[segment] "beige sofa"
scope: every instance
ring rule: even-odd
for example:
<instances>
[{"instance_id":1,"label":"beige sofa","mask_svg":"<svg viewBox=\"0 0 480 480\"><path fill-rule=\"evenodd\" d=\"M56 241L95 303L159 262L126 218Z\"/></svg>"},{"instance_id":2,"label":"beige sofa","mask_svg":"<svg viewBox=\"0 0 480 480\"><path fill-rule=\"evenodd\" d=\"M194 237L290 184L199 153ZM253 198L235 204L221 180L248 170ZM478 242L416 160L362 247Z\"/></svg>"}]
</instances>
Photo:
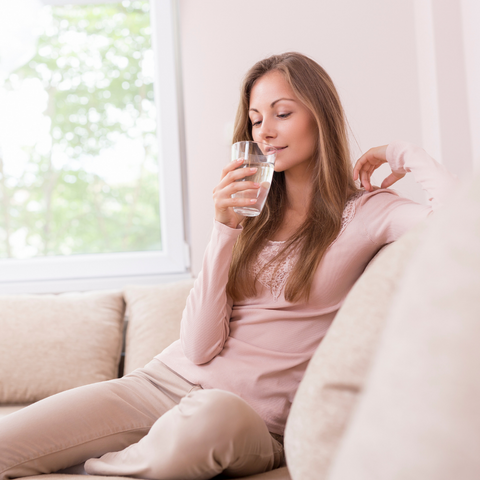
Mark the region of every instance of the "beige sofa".
<instances>
[{"instance_id":1,"label":"beige sofa","mask_svg":"<svg viewBox=\"0 0 480 480\"><path fill-rule=\"evenodd\" d=\"M378 254L352 289L327 335L315 353L295 398L285 431L286 467L249 479L340 480L453 480L480 479L480 244L480 194L479 177L454 197L445 208ZM177 338L182 309L193 281L155 286L130 286L119 292L95 292L54 296L0 296L0 414L9 414L23 405L68 388L116 377L124 338L124 373L146 364L154 355ZM42 475L43 480L72 479L71 475ZM128 322L124 336L124 312L126 307Z\"/></svg>"}]
</instances>

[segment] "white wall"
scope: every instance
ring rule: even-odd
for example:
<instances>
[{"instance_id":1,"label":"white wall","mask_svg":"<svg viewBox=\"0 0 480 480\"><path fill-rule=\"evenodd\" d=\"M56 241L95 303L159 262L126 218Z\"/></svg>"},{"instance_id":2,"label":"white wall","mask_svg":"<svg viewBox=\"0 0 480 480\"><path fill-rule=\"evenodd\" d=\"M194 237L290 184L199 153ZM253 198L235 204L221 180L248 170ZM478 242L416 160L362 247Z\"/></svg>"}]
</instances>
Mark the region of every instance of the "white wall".
<instances>
[{"instance_id":1,"label":"white wall","mask_svg":"<svg viewBox=\"0 0 480 480\"><path fill-rule=\"evenodd\" d=\"M435 0L436 7L432 8L432 0L406 0L391 2L378 0L180 0L181 44L185 116L189 209L193 273L197 274L201 268L202 256L210 235L213 219L212 190L218 182L223 165L229 160L230 132L239 96L239 88L244 74L256 61L269 55L286 51L299 51L318 61L332 77L339 91L357 144L351 145L355 159L370 147L401 139L421 145L429 144L433 153L437 153L452 170L462 174L471 169L473 144L469 126L473 115L468 108L466 90L465 58L461 56L463 45L462 20L466 7L460 11L460 0ZM423 193L408 175L395 188L416 201L424 202ZM434 94L430 103L420 100L433 79L441 95ZM461 161L458 165L453 159L456 135L462 136ZM424 32L425 22L430 22L433 38L419 38L419 32ZM448 76L448 61L454 61L458 73ZM441 35L448 32L448 17L453 17L453 29L446 40ZM437 57L425 65L418 53ZM457 129L442 142L441 134L451 128ZM453 91L460 106L452 105L449 96ZM460 119L450 118L448 110L452 108ZM474 9L470 0L462 0L468 8ZM376 178L379 184L385 170Z\"/></svg>"},{"instance_id":2,"label":"white wall","mask_svg":"<svg viewBox=\"0 0 480 480\"><path fill-rule=\"evenodd\" d=\"M465 65L466 69L468 100L468 111L470 123L471 147L472 148L474 169L480 172L480 27L480 2L477 0L462 0L461 3L463 31Z\"/></svg>"}]
</instances>

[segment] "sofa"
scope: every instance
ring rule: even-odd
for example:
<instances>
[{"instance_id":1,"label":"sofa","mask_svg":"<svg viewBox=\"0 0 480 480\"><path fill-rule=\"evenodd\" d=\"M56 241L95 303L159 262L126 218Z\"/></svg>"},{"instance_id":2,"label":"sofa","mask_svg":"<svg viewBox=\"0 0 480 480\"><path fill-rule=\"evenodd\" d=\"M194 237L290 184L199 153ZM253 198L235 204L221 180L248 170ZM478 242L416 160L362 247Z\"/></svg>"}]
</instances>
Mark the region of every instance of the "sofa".
<instances>
[{"instance_id":1,"label":"sofa","mask_svg":"<svg viewBox=\"0 0 480 480\"><path fill-rule=\"evenodd\" d=\"M267 473L251 476L250 480L288 479L299 480L467 480L480 479L480 254L480 174L470 182L465 183L443 208L394 243L383 248L370 263L350 292L327 334L312 358L294 399L285 432L286 466ZM178 338L181 313L194 280L151 286L127 286L121 291L104 291L54 295L0 295L0 415L8 415L27 404L66 389L123 375L145 364L160 351ZM38 476L43 480L72 480L84 470L79 466L63 472Z\"/></svg>"}]
</instances>

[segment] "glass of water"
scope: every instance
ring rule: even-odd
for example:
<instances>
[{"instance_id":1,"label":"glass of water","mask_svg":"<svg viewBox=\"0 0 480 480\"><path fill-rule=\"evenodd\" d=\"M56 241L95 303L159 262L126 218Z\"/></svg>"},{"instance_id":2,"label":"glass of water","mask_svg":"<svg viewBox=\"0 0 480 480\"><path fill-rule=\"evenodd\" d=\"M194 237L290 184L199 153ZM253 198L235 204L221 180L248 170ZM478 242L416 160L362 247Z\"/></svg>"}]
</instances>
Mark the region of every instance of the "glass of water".
<instances>
[{"instance_id":1,"label":"glass of water","mask_svg":"<svg viewBox=\"0 0 480 480\"><path fill-rule=\"evenodd\" d=\"M253 217L259 215L265 203L272 181L274 170L274 166L277 150L272 146L264 143L249 141L241 141L232 145L232 162L242 158L245 160L238 168L238 169L257 167L257 172L236 181L250 181L261 184L259 189L248 189L232 194L232 198L252 199L256 197L257 201L255 204L241 207L234 207L234 211L241 215Z\"/></svg>"}]
</instances>

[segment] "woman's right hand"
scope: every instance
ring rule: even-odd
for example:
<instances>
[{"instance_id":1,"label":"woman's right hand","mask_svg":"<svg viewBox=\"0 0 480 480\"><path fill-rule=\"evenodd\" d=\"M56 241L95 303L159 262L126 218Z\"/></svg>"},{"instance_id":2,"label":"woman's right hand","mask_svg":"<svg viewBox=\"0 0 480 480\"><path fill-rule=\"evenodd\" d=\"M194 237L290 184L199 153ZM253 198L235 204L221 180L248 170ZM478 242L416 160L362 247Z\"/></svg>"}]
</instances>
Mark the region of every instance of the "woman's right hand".
<instances>
[{"instance_id":1,"label":"woman's right hand","mask_svg":"<svg viewBox=\"0 0 480 480\"><path fill-rule=\"evenodd\" d=\"M221 182L213 189L213 198L215 209L215 220L231 228L235 229L244 217L234 212L233 207L249 206L256 203L257 199L232 198L231 195L244 190L260 188L260 184L249 181L238 182L236 181L256 172L257 168L239 168L245 160L240 158L239 160L230 162L222 171Z\"/></svg>"}]
</instances>

